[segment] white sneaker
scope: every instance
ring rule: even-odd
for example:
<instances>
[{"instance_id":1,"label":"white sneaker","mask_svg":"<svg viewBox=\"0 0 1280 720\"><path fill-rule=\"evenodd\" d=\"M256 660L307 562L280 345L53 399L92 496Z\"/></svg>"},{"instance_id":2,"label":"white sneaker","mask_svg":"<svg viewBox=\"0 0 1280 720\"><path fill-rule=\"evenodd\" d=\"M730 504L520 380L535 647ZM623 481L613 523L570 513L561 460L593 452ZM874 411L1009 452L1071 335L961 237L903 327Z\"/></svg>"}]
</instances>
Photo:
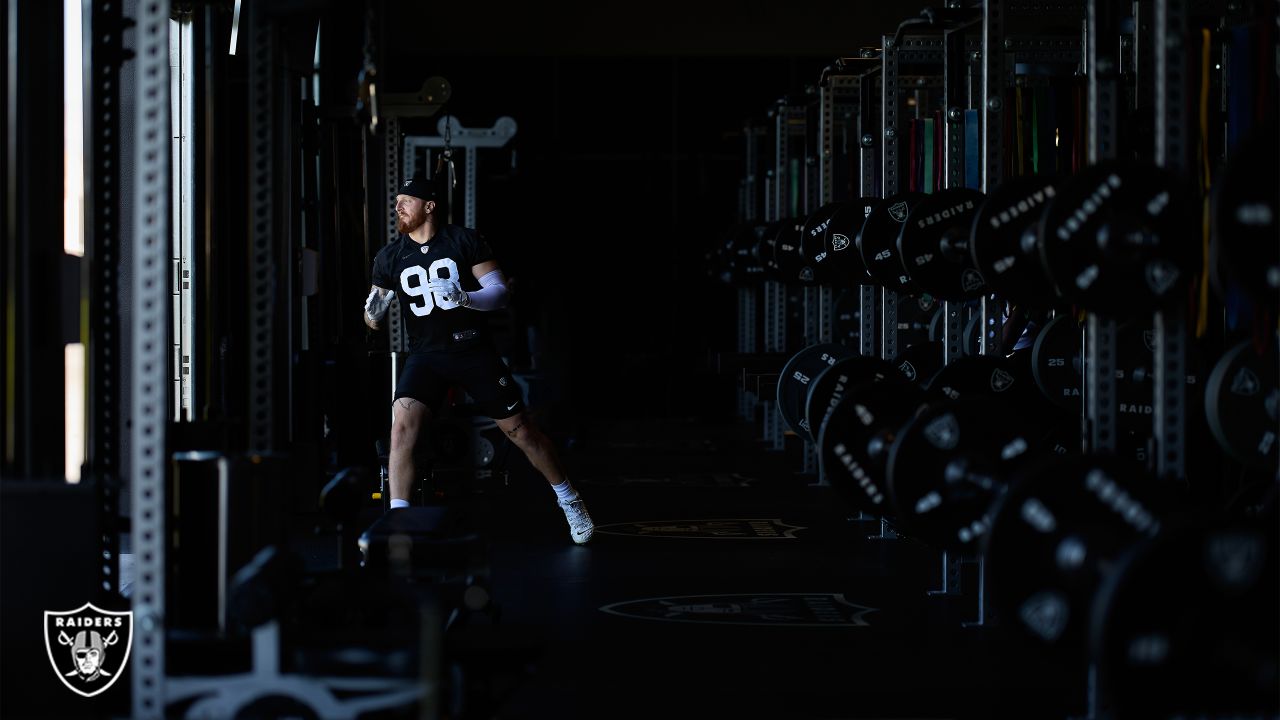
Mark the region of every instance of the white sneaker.
<instances>
[{"instance_id":1,"label":"white sneaker","mask_svg":"<svg viewBox=\"0 0 1280 720\"><path fill-rule=\"evenodd\" d=\"M564 512L570 528L570 533L574 542L578 544L586 544L591 538L594 531L594 524L582 498L579 497L569 502L558 502Z\"/></svg>"}]
</instances>

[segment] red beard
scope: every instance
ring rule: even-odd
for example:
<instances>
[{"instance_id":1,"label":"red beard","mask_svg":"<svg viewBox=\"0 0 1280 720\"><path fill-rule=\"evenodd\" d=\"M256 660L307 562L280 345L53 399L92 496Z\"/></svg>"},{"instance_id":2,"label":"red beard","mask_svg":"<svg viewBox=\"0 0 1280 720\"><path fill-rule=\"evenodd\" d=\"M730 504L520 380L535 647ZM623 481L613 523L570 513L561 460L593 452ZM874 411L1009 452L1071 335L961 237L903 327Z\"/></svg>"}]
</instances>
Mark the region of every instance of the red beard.
<instances>
[{"instance_id":1,"label":"red beard","mask_svg":"<svg viewBox=\"0 0 1280 720\"><path fill-rule=\"evenodd\" d=\"M424 224L428 218L425 212L419 213L406 216L402 215L397 215L397 231L406 234L413 232Z\"/></svg>"}]
</instances>

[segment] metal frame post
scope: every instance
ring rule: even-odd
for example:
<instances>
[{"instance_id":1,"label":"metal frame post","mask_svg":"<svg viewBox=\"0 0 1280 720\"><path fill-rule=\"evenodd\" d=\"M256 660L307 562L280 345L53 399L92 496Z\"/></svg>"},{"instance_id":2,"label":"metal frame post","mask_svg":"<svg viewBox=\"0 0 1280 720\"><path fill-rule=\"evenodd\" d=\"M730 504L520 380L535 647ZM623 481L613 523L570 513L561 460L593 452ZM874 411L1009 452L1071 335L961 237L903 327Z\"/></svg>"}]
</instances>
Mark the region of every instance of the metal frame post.
<instances>
[{"instance_id":1,"label":"metal frame post","mask_svg":"<svg viewBox=\"0 0 1280 720\"><path fill-rule=\"evenodd\" d=\"M132 599L137 640L133 660L133 718L163 718L165 710L165 531L166 439L168 419L167 342L169 299L170 190L169 164L171 133L169 122L169 1L156 0L137 5L135 74L136 106L133 143L134 185L132 308L132 424L131 428L132 518L133 545L136 556L136 579ZM252 52L259 55L271 45L257 22ZM256 74L251 92L256 99L266 90Z\"/></svg>"},{"instance_id":2,"label":"metal frame post","mask_svg":"<svg viewBox=\"0 0 1280 720\"><path fill-rule=\"evenodd\" d=\"M1187 60L1187 0L1155 0L1154 24L1155 86L1155 155L1156 163L1184 177L1189 169L1188 140L1188 107L1185 87ZM1189 333L1186 309L1180 305L1155 314L1154 414L1153 421L1156 472L1161 478L1180 479L1185 477L1186 412L1187 398L1185 377L1187 372L1186 345Z\"/></svg>"}]
</instances>

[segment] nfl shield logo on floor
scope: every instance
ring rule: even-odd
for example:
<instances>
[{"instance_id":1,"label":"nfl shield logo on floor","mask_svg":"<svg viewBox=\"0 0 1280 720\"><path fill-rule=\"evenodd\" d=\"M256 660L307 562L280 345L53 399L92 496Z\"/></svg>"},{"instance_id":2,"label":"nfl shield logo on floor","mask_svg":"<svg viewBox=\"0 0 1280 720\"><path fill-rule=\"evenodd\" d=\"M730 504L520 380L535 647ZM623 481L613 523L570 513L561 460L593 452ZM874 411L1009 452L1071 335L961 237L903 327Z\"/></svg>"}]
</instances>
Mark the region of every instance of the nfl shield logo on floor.
<instances>
[{"instance_id":1,"label":"nfl shield logo on floor","mask_svg":"<svg viewBox=\"0 0 1280 720\"><path fill-rule=\"evenodd\" d=\"M78 609L69 611L44 611L44 635L47 652L55 673L67 688L84 697L93 697L106 691L116 682L127 663L131 649L133 629L133 613L107 611L88 603Z\"/></svg>"}]
</instances>

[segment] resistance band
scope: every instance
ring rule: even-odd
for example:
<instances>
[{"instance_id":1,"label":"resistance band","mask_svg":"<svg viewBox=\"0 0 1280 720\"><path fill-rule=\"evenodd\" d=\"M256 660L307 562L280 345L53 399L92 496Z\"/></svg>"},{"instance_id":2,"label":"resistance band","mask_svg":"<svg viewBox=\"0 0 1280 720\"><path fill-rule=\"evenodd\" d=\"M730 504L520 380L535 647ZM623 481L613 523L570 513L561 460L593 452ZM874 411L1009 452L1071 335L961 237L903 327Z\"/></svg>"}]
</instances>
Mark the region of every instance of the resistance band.
<instances>
[{"instance_id":1,"label":"resistance band","mask_svg":"<svg viewBox=\"0 0 1280 720\"><path fill-rule=\"evenodd\" d=\"M934 189L934 153L935 149L934 134L935 123L933 118L925 118L923 122L923 151L922 155L923 173L923 192L930 195Z\"/></svg>"},{"instance_id":2,"label":"resistance band","mask_svg":"<svg viewBox=\"0 0 1280 720\"><path fill-rule=\"evenodd\" d=\"M967 109L964 111L965 145L964 168L965 172L965 187L976 190L981 188L982 164L979 120L978 109Z\"/></svg>"}]
</instances>

